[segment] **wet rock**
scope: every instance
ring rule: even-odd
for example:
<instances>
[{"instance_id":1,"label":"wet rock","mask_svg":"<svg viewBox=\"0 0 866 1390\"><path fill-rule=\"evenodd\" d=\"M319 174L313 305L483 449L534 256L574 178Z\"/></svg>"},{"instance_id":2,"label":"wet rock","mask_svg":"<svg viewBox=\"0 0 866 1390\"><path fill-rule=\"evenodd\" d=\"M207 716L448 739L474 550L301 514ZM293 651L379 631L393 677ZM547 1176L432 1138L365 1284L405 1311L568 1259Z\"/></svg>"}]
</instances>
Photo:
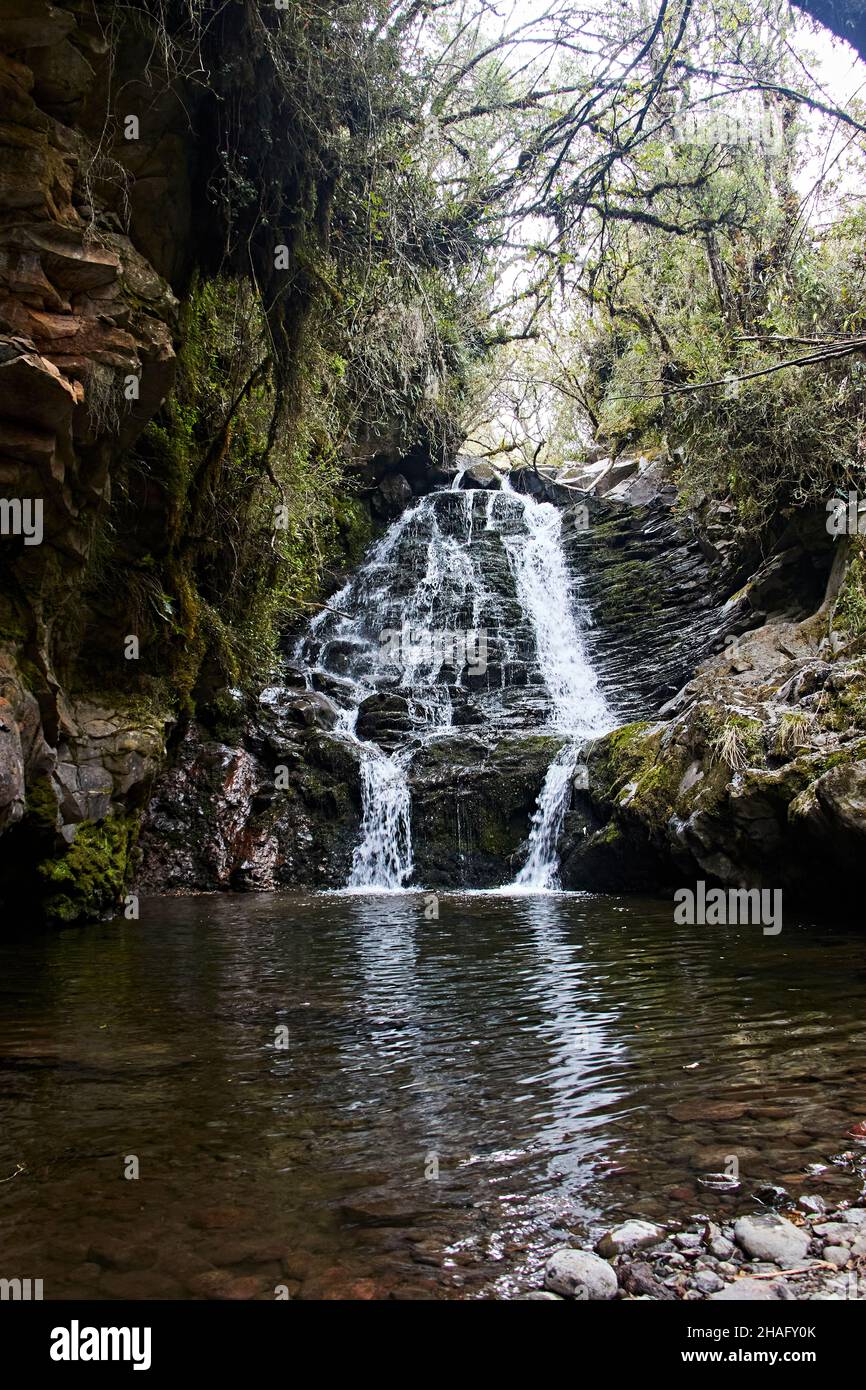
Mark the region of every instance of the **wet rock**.
<instances>
[{"instance_id":1,"label":"wet rock","mask_svg":"<svg viewBox=\"0 0 866 1390\"><path fill-rule=\"evenodd\" d=\"M807 1255L809 1246L809 1235L783 1217L773 1214L762 1214L742 1217L734 1223L735 1240L752 1259L767 1260L783 1267L794 1266Z\"/></svg>"},{"instance_id":2,"label":"wet rock","mask_svg":"<svg viewBox=\"0 0 866 1390\"><path fill-rule=\"evenodd\" d=\"M385 519L392 520L398 517L412 501L414 496L411 485L401 473L391 473L386 476L372 494L371 504L375 514Z\"/></svg>"},{"instance_id":3,"label":"wet rock","mask_svg":"<svg viewBox=\"0 0 866 1390\"><path fill-rule=\"evenodd\" d=\"M679 1122L720 1123L742 1118L748 1108L744 1103L729 1101L714 1101L702 1098L679 1103L669 1108L667 1113L673 1119Z\"/></svg>"},{"instance_id":4,"label":"wet rock","mask_svg":"<svg viewBox=\"0 0 866 1390\"><path fill-rule=\"evenodd\" d=\"M502 484L502 475L489 463L479 461L467 467L461 478L460 487L466 489L500 489Z\"/></svg>"},{"instance_id":5,"label":"wet rock","mask_svg":"<svg viewBox=\"0 0 866 1390\"><path fill-rule=\"evenodd\" d=\"M544 1282L547 1289L568 1298L588 1300L606 1300L615 1297L618 1287L617 1276L606 1260L591 1252L567 1248L563 1248L552 1255L546 1264Z\"/></svg>"},{"instance_id":6,"label":"wet rock","mask_svg":"<svg viewBox=\"0 0 866 1390\"><path fill-rule=\"evenodd\" d=\"M515 1301L565 1301L562 1295L557 1294L549 1290L533 1290L517 1295Z\"/></svg>"},{"instance_id":7,"label":"wet rock","mask_svg":"<svg viewBox=\"0 0 866 1390\"><path fill-rule=\"evenodd\" d=\"M799 1196L797 1204L800 1209L808 1214L823 1215L826 1211L826 1203L820 1195L814 1194Z\"/></svg>"},{"instance_id":8,"label":"wet rock","mask_svg":"<svg viewBox=\"0 0 866 1390\"><path fill-rule=\"evenodd\" d=\"M196 1229L207 1230L233 1230L244 1227L250 1219L250 1213L241 1208L230 1206L216 1206L203 1209L193 1214L190 1218L189 1225Z\"/></svg>"},{"instance_id":9,"label":"wet rock","mask_svg":"<svg viewBox=\"0 0 866 1390\"><path fill-rule=\"evenodd\" d=\"M408 774L411 793L416 879L427 886L494 886L503 882L516 870L547 770L563 743L559 736L526 734L498 739L492 744L473 734L456 731L418 750Z\"/></svg>"},{"instance_id":10,"label":"wet rock","mask_svg":"<svg viewBox=\"0 0 866 1390\"><path fill-rule=\"evenodd\" d=\"M87 1263L124 1272L134 1270L150 1268L157 1260L158 1253L156 1249L145 1246L131 1245L123 1241L106 1235L89 1247L87 1254Z\"/></svg>"},{"instance_id":11,"label":"wet rock","mask_svg":"<svg viewBox=\"0 0 866 1390\"><path fill-rule=\"evenodd\" d=\"M755 1189L754 1197L765 1205L778 1208L790 1202L789 1196L785 1188L774 1184L765 1184Z\"/></svg>"},{"instance_id":12,"label":"wet rock","mask_svg":"<svg viewBox=\"0 0 866 1390\"><path fill-rule=\"evenodd\" d=\"M621 1254L626 1254L655 1245L666 1238L662 1228L651 1223L639 1220L630 1220L608 1231L600 1238L595 1247L596 1251L606 1259L611 1259Z\"/></svg>"},{"instance_id":13,"label":"wet rock","mask_svg":"<svg viewBox=\"0 0 866 1390\"><path fill-rule=\"evenodd\" d=\"M248 1301L255 1298L265 1290L267 1286L259 1275L239 1276L225 1270L214 1269L191 1277L185 1282L189 1292L200 1298L224 1301Z\"/></svg>"},{"instance_id":14,"label":"wet rock","mask_svg":"<svg viewBox=\"0 0 866 1390\"><path fill-rule=\"evenodd\" d=\"M384 747L391 747L402 741L413 728L414 722L409 712L408 700L404 696L378 692L364 700L359 708L356 731L359 738L375 742Z\"/></svg>"}]
</instances>

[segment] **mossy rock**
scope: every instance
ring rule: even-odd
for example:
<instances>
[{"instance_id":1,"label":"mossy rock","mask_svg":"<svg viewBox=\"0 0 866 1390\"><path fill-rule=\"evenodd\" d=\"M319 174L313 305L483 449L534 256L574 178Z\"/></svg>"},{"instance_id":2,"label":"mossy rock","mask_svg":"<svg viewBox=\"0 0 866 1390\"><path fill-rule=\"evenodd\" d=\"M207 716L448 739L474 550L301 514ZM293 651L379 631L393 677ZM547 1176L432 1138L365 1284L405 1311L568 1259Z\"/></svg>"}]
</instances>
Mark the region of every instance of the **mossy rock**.
<instances>
[{"instance_id":1,"label":"mossy rock","mask_svg":"<svg viewBox=\"0 0 866 1390\"><path fill-rule=\"evenodd\" d=\"M132 871L140 821L138 814L124 817L112 817L100 822L85 822L79 828L73 842L65 854L57 858L43 860L38 867L38 875L45 888L43 911L48 922L66 923L97 918L117 907Z\"/></svg>"}]
</instances>

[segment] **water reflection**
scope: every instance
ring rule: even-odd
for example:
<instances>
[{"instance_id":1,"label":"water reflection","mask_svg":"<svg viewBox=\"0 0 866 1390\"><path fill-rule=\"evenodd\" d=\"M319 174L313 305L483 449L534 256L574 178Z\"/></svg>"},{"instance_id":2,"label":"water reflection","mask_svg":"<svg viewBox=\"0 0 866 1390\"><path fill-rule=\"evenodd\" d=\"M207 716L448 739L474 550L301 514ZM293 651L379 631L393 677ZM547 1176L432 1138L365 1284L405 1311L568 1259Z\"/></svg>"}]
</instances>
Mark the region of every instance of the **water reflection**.
<instances>
[{"instance_id":1,"label":"water reflection","mask_svg":"<svg viewBox=\"0 0 866 1390\"><path fill-rule=\"evenodd\" d=\"M422 893L167 900L146 904L143 919L20 939L0 945L0 1179L0 1227L3 1257L46 1281L47 1296L149 1297L272 1296L276 1281L287 1278L296 1296L460 1296L491 1289L499 1276L519 1279L564 1234L587 1235L625 1214L663 1217L732 1209L766 1180L800 1190L855 1192L860 1182L851 1163L832 1161L852 1144L845 1131L866 1113L866 947L860 935L791 928L778 940L739 929L676 929L663 905L568 895L443 894L434 918ZM738 1193L706 1185L729 1153L737 1153L744 1181ZM132 1153L141 1161L140 1181L122 1181L122 1159ZM128 1254L112 1263L112 1242L122 1242Z\"/></svg>"}]
</instances>

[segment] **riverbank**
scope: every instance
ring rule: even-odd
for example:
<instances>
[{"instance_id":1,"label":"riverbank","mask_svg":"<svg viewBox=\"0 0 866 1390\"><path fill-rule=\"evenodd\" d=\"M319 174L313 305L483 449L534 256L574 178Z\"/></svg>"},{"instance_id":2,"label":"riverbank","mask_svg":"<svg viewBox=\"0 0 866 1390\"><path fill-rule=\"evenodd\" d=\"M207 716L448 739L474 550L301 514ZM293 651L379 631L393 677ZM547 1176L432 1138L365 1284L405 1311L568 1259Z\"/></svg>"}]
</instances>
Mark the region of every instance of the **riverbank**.
<instances>
[{"instance_id":1,"label":"riverbank","mask_svg":"<svg viewBox=\"0 0 866 1390\"><path fill-rule=\"evenodd\" d=\"M866 1205L830 1205L816 1194L800 1198L797 1204L779 1212L768 1209L749 1212L722 1224L705 1217L664 1227L642 1220L630 1220L606 1231L591 1250L565 1246L551 1254L543 1270L543 1286L518 1295L521 1300L589 1301L622 1300L701 1301L866 1300ZM766 1191L767 1201L787 1199L781 1188Z\"/></svg>"}]
</instances>

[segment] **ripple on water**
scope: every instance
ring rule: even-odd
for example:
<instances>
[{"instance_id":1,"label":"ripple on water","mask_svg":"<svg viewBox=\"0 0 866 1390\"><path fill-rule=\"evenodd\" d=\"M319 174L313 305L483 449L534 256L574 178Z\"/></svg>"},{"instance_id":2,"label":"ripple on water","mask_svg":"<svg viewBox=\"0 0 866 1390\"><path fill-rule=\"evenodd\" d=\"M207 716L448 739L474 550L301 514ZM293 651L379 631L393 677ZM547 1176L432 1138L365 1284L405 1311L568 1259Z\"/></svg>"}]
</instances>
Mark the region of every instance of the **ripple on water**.
<instances>
[{"instance_id":1,"label":"ripple on water","mask_svg":"<svg viewBox=\"0 0 866 1390\"><path fill-rule=\"evenodd\" d=\"M778 939L741 929L676 927L665 904L566 894L467 893L439 898L439 919L427 920L422 893L150 899L139 923L120 922L0 944L0 1179L0 1238L6 1262L45 1282L46 1297L272 1297L279 1283L294 1297L467 1296L512 1285L562 1238L591 1236L625 1214L660 1219L734 1210L763 1182L843 1196L857 1189L846 1131L866 1114L866 940L852 931L787 927ZM741 1169L738 1189L714 1180L734 1153ZM140 1160L139 1181L121 1180L127 1155Z\"/></svg>"}]
</instances>

